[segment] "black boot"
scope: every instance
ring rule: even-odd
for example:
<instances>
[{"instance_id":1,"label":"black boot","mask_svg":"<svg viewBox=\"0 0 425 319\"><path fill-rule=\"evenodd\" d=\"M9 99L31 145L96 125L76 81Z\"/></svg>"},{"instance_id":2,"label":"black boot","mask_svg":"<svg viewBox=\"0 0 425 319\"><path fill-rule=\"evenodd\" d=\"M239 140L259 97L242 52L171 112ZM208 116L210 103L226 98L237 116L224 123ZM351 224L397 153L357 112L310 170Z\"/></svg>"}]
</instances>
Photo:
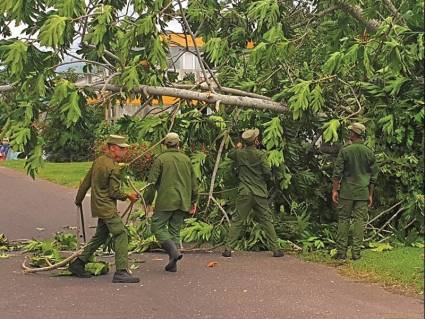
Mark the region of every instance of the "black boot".
<instances>
[{"instance_id":1,"label":"black boot","mask_svg":"<svg viewBox=\"0 0 425 319\"><path fill-rule=\"evenodd\" d=\"M337 251L336 255L333 256L333 259L337 260L341 260L341 261L346 259L347 258L346 253L338 252Z\"/></svg>"},{"instance_id":2,"label":"black boot","mask_svg":"<svg viewBox=\"0 0 425 319\"><path fill-rule=\"evenodd\" d=\"M225 249L222 254L222 256L227 258L232 256L231 250Z\"/></svg>"},{"instance_id":3,"label":"black boot","mask_svg":"<svg viewBox=\"0 0 425 319\"><path fill-rule=\"evenodd\" d=\"M114 275L113 278L112 282L115 283L137 283L141 280L137 277L134 277L130 274L129 274L127 270L117 270Z\"/></svg>"},{"instance_id":4,"label":"black boot","mask_svg":"<svg viewBox=\"0 0 425 319\"><path fill-rule=\"evenodd\" d=\"M273 252L273 257L282 257L284 256L284 252L281 250L277 250Z\"/></svg>"},{"instance_id":5,"label":"black boot","mask_svg":"<svg viewBox=\"0 0 425 319\"><path fill-rule=\"evenodd\" d=\"M77 258L74 261L69 264L68 269L73 275L78 277L81 278L88 278L92 277L92 274L89 272L85 270L85 264L81 259Z\"/></svg>"},{"instance_id":6,"label":"black boot","mask_svg":"<svg viewBox=\"0 0 425 319\"><path fill-rule=\"evenodd\" d=\"M352 259L353 261L357 260L361 258L360 252L354 252L353 250L352 255Z\"/></svg>"},{"instance_id":7,"label":"black boot","mask_svg":"<svg viewBox=\"0 0 425 319\"><path fill-rule=\"evenodd\" d=\"M175 243L171 240L166 240L161 244L165 251L168 253L169 257L169 263L165 266L165 270L171 272L176 272L177 270L177 261L181 259L182 259L183 255L180 254Z\"/></svg>"}]
</instances>

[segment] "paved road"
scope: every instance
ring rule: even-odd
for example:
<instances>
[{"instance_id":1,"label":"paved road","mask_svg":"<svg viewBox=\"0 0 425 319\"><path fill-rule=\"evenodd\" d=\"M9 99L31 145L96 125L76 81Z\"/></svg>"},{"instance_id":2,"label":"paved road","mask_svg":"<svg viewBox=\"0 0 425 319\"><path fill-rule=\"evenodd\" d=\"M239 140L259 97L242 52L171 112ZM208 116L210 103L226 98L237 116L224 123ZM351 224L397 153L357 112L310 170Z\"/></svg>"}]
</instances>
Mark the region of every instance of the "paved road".
<instances>
[{"instance_id":1,"label":"paved road","mask_svg":"<svg viewBox=\"0 0 425 319\"><path fill-rule=\"evenodd\" d=\"M135 272L141 279L141 283L134 285L119 285L110 283L112 274L88 279L80 279L72 277L55 277L48 273L23 275L19 269L24 256L19 254L14 258L0 260L0 319L31 318L35 319L100 318L104 319L127 318L156 318L160 319L177 318L249 318L275 319L288 318L348 318L404 319L423 318L423 298L403 296L389 292L376 285L355 282L339 275L335 269L317 264L303 262L293 257L273 258L267 253L241 253L230 259L223 258L218 253L185 254L178 273L172 274L163 271L166 255L147 253L134 257L145 262ZM0 201L2 208L0 215L0 233L4 233L11 239L38 237L49 237L64 226L73 225L76 219L72 200L76 192L41 180L34 181L19 173L0 167ZM215 261L219 264L211 269L207 267L208 261ZM39 232L36 227L45 228Z\"/></svg>"}]
</instances>

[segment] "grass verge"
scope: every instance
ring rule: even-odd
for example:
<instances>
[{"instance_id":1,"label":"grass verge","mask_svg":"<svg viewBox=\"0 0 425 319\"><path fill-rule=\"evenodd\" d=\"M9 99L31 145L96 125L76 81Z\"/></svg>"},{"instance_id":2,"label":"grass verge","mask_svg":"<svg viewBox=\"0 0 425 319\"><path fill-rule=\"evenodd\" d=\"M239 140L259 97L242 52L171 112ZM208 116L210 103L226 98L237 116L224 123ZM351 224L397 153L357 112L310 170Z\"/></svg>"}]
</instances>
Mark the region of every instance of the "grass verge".
<instances>
[{"instance_id":1,"label":"grass verge","mask_svg":"<svg viewBox=\"0 0 425 319\"><path fill-rule=\"evenodd\" d=\"M55 163L45 162L42 168L40 169L36 178L44 179L64 186L69 187L77 188L87 172L91 166L91 162L83 162L61 163ZM10 160L8 161L0 161L0 166L24 172L26 172L24 165L26 160Z\"/></svg>"},{"instance_id":2,"label":"grass verge","mask_svg":"<svg viewBox=\"0 0 425 319\"><path fill-rule=\"evenodd\" d=\"M35 178L47 180L55 183L61 185L72 188L78 188L82 180L92 165L92 162L80 162L60 163L44 162L43 167L39 171ZM0 161L0 166L12 169L26 173L25 164L25 160L10 160L8 161ZM146 183L139 181L135 181L135 186L138 188L142 188ZM130 187L124 186L124 191L132 192Z\"/></svg>"},{"instance_id":3,"label":"grass verge","mask_svg":"<svg viewBox=\"0 0 425 319\"><path fill-rule=\"evenodd\" d=\"M304 253L299 256L304 260L324 263L328 265L336 267L341 274L363 281L382 283L385 287L408 293L413 293L424 294L424 251L422 248L410 247L398 247L388 251L378 252L370 250L363 250L361 260L353 261L339 262L332 260L328 254L322 252Z\"/></svg>"}]
</instances>

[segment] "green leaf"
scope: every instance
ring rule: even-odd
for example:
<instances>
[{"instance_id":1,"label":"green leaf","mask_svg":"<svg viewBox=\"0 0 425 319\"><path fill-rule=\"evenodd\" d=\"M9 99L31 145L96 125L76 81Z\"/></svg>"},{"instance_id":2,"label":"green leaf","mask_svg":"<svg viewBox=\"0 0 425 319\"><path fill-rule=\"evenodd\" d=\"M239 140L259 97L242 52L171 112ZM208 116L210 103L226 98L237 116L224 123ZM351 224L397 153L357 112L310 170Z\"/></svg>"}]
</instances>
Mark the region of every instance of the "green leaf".
<instances>
[{"instance_id":1,"label":"green leaf","mask_svg":"<svg viewBox=\"0 0 425 319\"><path fill-rule=\"evenodd\" d=\"M333 53L330 57L325 63L322 68L322 71L326 74L330 75L338 72L339 70L344 57L344 53L338 51Z\"/></svg>"},{"instance_id":2,"label":"green leaf","mask_svg":"<svg viewBox=\"0 0 425 319\"><path fill-rule=\"evenodd\" d=\"M280 17L280 13L278 4L276 0L258 0L253 2L249 5L248 12L248 18L254 20L258 22L258 28L261 29L263 25L270 27L277 24L277 22Z\"/></svg>"},{"instance_id":3,"label":"green leaf","mask_svg":"<svg viewBox=\"0 0 425 319\"><path fill-rule=\"evenodd\" d=\"M263 142L265 145L267 150L270 150L274 148L281 148L283 143L282 141L283 129L281 125L281 122L279 117L273 117L271 120L263 124L265 128L263 136Z\"/></svg>"},{"instance_id":4,"label":"green leaf","mask_svg":"<svg viewBox=\"0 0 425 319\"><path fill-rule=\"evenodd\" d=\"M422 105L422 106L419 111L419 112L416 113L414 117L416 123L422 124L424 119L425 112L424 103L423 101L420 101Z\"/></svg>"},{"instance_id":5,"label":"green leaf","mask_svg":"<svg viewBox=\"0 0 425 319\"><path fill-rule=\"evenodd\" d=\"M388 81L384 88L384 91L388 93L393 96L399 95L398 94L401 88L406 81L408 81L408 78L404 77L397 77L393 79Z\"/></svg>"},{"instance_id":6,"label":"green leaf","mask_svg":"<svg viewBox=\"0 0 425 319\"><path fill-rule=\"evenodd\" d=\"M208 121L210 121L217 127L222 131L227 127L226 123L223 118L224 117L220 116L211 115L208 117Z\"/></svg>"},{"instance_id":7,"label":"green leaf","mask_svg":"<svg viewBox=\"0 0 425 319\"><path fill-rule=\"evenodd\" d=\"M51 15L44 23L41 27L40 30L39 40L41 45L55 48L63 44L64 44L64 33L67 21L70 18L56 15Z\"/></svg>"},{"instance_id":8,"label":"green leaf","mask_svg":"<svg viewBox=\"0 0 425 319\"><path fill-rule=\"evenodd\" d=\"M324 138L326 143L329 142L334 142L338 141L338 129L340 126L340 121L336 119L333 119L328 122L324 124L322 128L325 129L323 133Z\"/></svg>"},{"instance_id":9,"label":"green leaf","mask_svg":"<svg viewBox=\"0 0 425 319\"><path fill-rule=\"evenodd\" d=\"M378 124L381 124L382 126L382 131L388 135L392 135L394 130L394 118L392 114L389 114L389 115L382 117L384 118L379 119Z\"/></svg>"},{"instance_id":10,"label":"green leaf","mask_svg":"<svg viewBox=\"0 0 425 319\"><path fill-rule=\"evenodd\" d=\"M51 105L59 105L63 102L62 101L66 99L68 92L68 90L72 90L73 88L72 83L66 80L62 80L55 88L50 102Z\"/></svg>"},{"instance_id":11,"label":"green leaf","mask_svg":"<svg viewBox=\"0 0 425 319\"><path fill-rule=\"evenodd\" d=\"M89 272L93 275L95 276L107 274L109 270L109 266L107 262L99 261L96 262L88 262L85 266L85 270Z\"/></svg>"},{"instance_id":12,"label":"green leaf","mask_svg":"<svg viewBox=\"0 0 425 319\"><path fill-rule=\"evenodd\" d=\"M80 119L81 115L81 110L79 106L79 99L80 99L79 95L77 91L74 91L69 94L67 101L63 104L62 105L60 112L66 114L65 123L67 128L68 128L74 124Z\"/></svg>"},{"instance_id":13,"label":"green leaf","mask_svg":"<svg viewBox=\"0 0 425 319\"><path fill-rule=\"evenodd\" d=\"M360 85L360 87L364 89L370 94L376 97L383 96L385 96L384 89L374 84L367 82L357 82L358 85Z\"/></svg>"},{"instance_id":14,"label":"green leaf","mask_svg":"<svg viewBox=\"0 0 425 319\"><path fill-rule=\"evenodd\" d=\"M18 151L24 151L24 147L28 142L30 138L31 134L31 132L30 128L26 127L22 128L17 128L14 134L12 135L13 145Z\"/></svg>"},{"instance_id":15,"label":"green leaf","mask_svg":"<svg viewBox=\"0 0 425 319\"><path fill-rule=\"evenodd\" d=\"M60 113L65 116L64 121L66 126L69 127L76 123L80 119L81 115L81 110L79 105L80 99L79 95L76 89L74 84L66 80L62 80L55 88L50 103L53 106L59 107Z\"/></svg>"},{"instance_id":16,"label":"green leaf","mask_svg":"<svg viewBox=\"0 0 425 319\"><path fill-rule=\"evenodd\" d=\"M356 44L352 45L345 54L343 58L344 63L347 64L353 64L357 62L358 51L360 46L357 42Z\"/></svg>"},{"instance_id":17,"label":"green leaf","mask_svg":"<svg viewBox=\"0 0 425 319\"><path fill-rule=\"evenodd\" d=\"M301 81L288 90L293 94L288 101L289 107L293 112L293 116L294 120L295 120L301 117L301 112L307 109L309 105L310 91L310 85L312 81L301 80Z\"/></svg>"},{"instance_id":18,"label":"green leaf","mask_svg":"<svg viewBox=\"0 0 425 319\"><path fill-rule=\"evenodd\" d=\"M44 80L44 74L39 74L41 75L38 75L36 84L36 88L38 96L43 97L45 97L46 93L46 86Z\"/></svg>"},{"instance_id":19,"label":"green leaf","mask_svg":"<svg viewBox=\"0 0 425 319\"><path fill-rule=\"evenodd\" d=\"M198 151L191 154L191 162L194 169L195 174L198 179L201 179L202 175L202 167L204 163L206 158L206 154L202 152Z\"/></svg>"},{"instance_id":20,"label":"green leaf","mask_svg":"<svg viewBox=\"0 0 425 319\"><path fill-rule=\"evenodd\" d=\"M137 13L141 14L142 13L146 10L146 1L144 0L134 0L134 7Z\"/></svg>"},{"instance_id":21,"label":"green leaf","mask_svg":"<svg viewBox=\"0 0 425 319\"><path fill-rule=\"evenodd\" d=\"M149 58L153 65L157 65L161 67L163 69L167 68L167 57L166 52L162 44L160 37L156 37L153 41L153 45L149 54Z\"/></svg>"},{"instance_id":22,"label":"green leaf","mask_svg":"<svg viewBox=\"0 0 425 319\"><path fill-rule=\"evenodd\" d=\"M324 105L324 99L322 95L322 90L320 86L320 84L316 84L316 85L312 92L311 91L310 102L310 106L314 112L318 112Z\"/></svg>"},{"instance_id":23,"label":"green leaf","mask_svg":"<svg viewBox=\"0 0 425 319\"><path fill-rule=\"evenodd\" d=\"M138 71L137 73L137 68L134 64L133 66L126 67L122 75L123 84L124 84L129 91L130 91L134 88L138 87L140 85Z\"/></svg>"},{"instance_id":24,"label":"green leaf","mask_svg":"<svg viewBox=\"0 0 425 319\"><path fill-rule=\"evenodd\" d=\"M36 174L38 171L43 165L43 150L44 140L40 137L38 137L36 146L32 149L26 161L25 166L27 170L27 174L31 176L34 180Z\"/></svg>"},{"instance_id":25,"label":"green leaf","mask_svg":"<svg viewBox=\"0 0 425 319\"><path fill-rule=\"evenodd\" d=\"M4 51L2 58L7 66L9 71L14 78L19 78L23 72L24 66L27 61L27 53L29 45L22 41L18 40L10 44L1 47L1 51Z\"/></svg>"},{"instance_id":26,"label":"green leaf","mask_svg":"<svg viewBox=\"0 0 425 319\"><path fill-rule=\"evenodd\" d=\"M105 35L113 20L114 8L110 5L102 5L96 9L95 14L96 14L95 25L92 33L88 34L87 39L90 42L95 45L101 44Z\"/></svg>"},{"instance_id":27,"label":"green leaf","mask_svg":"<svg viewBox=\"0 0 425 319\"><path fill-rule=\"evenodd\" d=\"M420 60L424 59L424 34L422 33L421 32L418 36L417 42L418 46L418 57Z\"/></svg>"},{"instance_id":28,"label":"green leaf","mask_svg":"<svg viewBox=\"0 0 425 319\"><path fill-rule=\"evenodd\" d=\"M208 57L211 61L212 63L216 65L220 63L223 59L227 57L226 55L228 47L228 43L226 38L221 38L213 37L208 40L203 47L204 52L206 52Z\"/></svg>"},{"instance_id":29,"label":"green leaf","mask_svg":"<svg viewBox=\"0 0 425 319\"><path fill-rule=\"evenodd\" d=\"M61 16L68 17L76 17L84 15L85 11L85 1L83 0L60 0L57 4L56 6L58 10L58 14Z\"/></svg>"},{"instance_id":30,"label":"green leaf","mask_svg":"<svg viewBox=\"0 0 425 319\"><path fill-rule=\"evenodd\" d=\"M371 249L372 251L379 252L388 251L393 249L393 247L388 243L371 243L370 246L376 248Z\"/></svg>"},{"instance_id":31,"label":"green leaf","mask_svg":"<svg viewBox=\"0 0 425 319\"><path fill-rule=\"evenodd\" d=\"M268 163L272 166L278 167L284 163L284 157L282 151L283 150L279 150L276 149L269 151L267 153L267 159Z\"/></svg>"},{"instance_id":32,"label":"green leaf","mask_svg":"<svg viewBox=\"0 0 425 319\"><path fill-rule=\"evenodd\" d=\"M266 42L271 43L275 43L279 41L286 40L286 39L283 32L282 25L283 24L279 23L277 25L273 27L264 34L263 38Z\"/></svg>"},{"instance_id":33,"label":"green leaf","mask_svg":"<svg viewBox=\"0 0 425 319\"><path fill-rule=\"evenodd\" d=\"M148 15L144 17L137 23L137 30L138 34L145 35L147 35L153 32L155 29L153 17L150 15Z\"/></svg>"},{"instance_id":34,"label":"green leaf","mask_svg":"<svg viewBox=\"0 0 425 319\"><path fill-rule=\"evenodd\" d=\"M363 63L366 73L366 74L369 78L372 77L374 70L370 62L369 53L370 48L368 47L366 47L364 51L363 58Z\"/></svg>"},{"instance_id":35,"label":"green leaf","mask_svg":"<svg viewBox=\"0 0 425 319\"><path fill-rule=\"evenodd\" d=\"M261 42L257 44L254 49L251 50L250 59L250 63L255 66L260 67L264 58L266 57L267 49L267 45L265 42Z\"/></svg>"}]
</instances>

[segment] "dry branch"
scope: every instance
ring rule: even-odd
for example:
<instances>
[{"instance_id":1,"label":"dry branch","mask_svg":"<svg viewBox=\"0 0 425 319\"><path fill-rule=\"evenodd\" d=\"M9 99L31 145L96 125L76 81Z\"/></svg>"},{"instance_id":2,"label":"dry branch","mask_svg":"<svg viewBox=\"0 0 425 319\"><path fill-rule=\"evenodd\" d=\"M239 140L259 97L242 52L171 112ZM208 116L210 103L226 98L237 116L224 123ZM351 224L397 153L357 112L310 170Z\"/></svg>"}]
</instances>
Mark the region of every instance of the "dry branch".
<instances>
[{"instance_id":1,"label":"dry branch","mask_svg":"<svg viewBox=\"0 0 425 319\"><path fill-rule=\"evenodd\" d=\"M273 100L269 97L268 97L258 94L250 92L243 91L238 89L230 88L221 86L219 87L214 87L215 91L239 96L243 96L256 98L269 101ZM175 88L184 89L192 89L194 85L190 84L173 84L174 89ZM197 84L196 88L200 88L202 90L209 90L209 88L207 84L206 83L202 83L198 85Z\"/></svg>"},{"instance_id":2,"label":"dry branch","mask_svg":"<svg viewBox=\"0 0 425 319\"><path fill-rule=\"evenodd\" d=\"M237 96L212 93L211 92L205 93L176 88L142 85L132 90L132 93L142 93L155 96L169 96L183 99L200 101L212 104L214 104L219 100L221 104L228 105L237 107L252 108L272 111L280 113L285 113L289 110L286 104L285 104L263 99L246 96ZM118 92L122 92L123 88L122 86L103 83L90 84L86 84L77 84L76 87L80 89L84 89L96 91L105 90L103 91ZM12 85L4 85L0 87L0 93L11 91L15 89Z\"/></svg>"},{"instance_id":3,"label":"dry branch","mask_svg":"<svg viewBox=\"0 0 425 319\"><path fill-rule=\"evenodd\" d=\"M355 19L364 25L369 30L367 31L376 32L379 26L379 22L373 19L369 20L365 18L363 14L363 10L360 6L356 5L352 5L344 1L337 1L337 4L341 10L352 16Z\"/></svg>"},{"instance_id":4,"label":"dry branch","mask_svg":"<svg viewBox=\"0 0 425 319\"><path fill-rule=\"evenodd\" d=\"M248 108L253 108L273 111L280 113L284 113L288 111L287 106L281 103L243 96L234 96L212 93L204 93L176 88L141 85L133 90L134 93L141 93L145 92L150 95L159 96L168 96L191 100L203 101L207 103L214 104L218 101L222 104ZM122 92L122 86L108 84L106 85L100 84L94 85L86 84L82 84L77 86L82 89L99 90L105 86L105 91L118 92Z\"/></svg>"},{"instance_id":5,"label":"dry branch","mask_svg":"<svg viewBox=\"0 0 425 319\"><path fill-rule=\"evenodd\" d=\"M210 198L218 207L225 217L228 223L231 224L229 217L227 213L217 200L212 196Z\"/></svg>"},{"instance_id":6,"label":"dry branch","mask_svg":"<svg viewBox=\"0 0 425 319\"><path fill-rule=\"evenodd\" d=\"M23 271L25 274L30 273L34 273L38 272L54 270L64 266L75 258L81 255L83 251L84 248L81 248L81 249L75 252L70 256L60 262L57 263L50 266L43 267L39 268L33 268L26 266L25 262L25 258L24 260L21 266L22 266Z\"/></svg>"},{"instance_id":7,"label":"dry branch","mask_svg":"<svg viewBox=\"0 0 425 319\"><path fill-rule=\"evenodd\" d=\"M406 208L402 207L390 218L378 229L376 233L373 234L373 235L363 241L368 241L374 238L376 235L381 233L381 231L383 231L385 227L391 223L397 216L400 213Z\"/></svg>"}]
</instances>

